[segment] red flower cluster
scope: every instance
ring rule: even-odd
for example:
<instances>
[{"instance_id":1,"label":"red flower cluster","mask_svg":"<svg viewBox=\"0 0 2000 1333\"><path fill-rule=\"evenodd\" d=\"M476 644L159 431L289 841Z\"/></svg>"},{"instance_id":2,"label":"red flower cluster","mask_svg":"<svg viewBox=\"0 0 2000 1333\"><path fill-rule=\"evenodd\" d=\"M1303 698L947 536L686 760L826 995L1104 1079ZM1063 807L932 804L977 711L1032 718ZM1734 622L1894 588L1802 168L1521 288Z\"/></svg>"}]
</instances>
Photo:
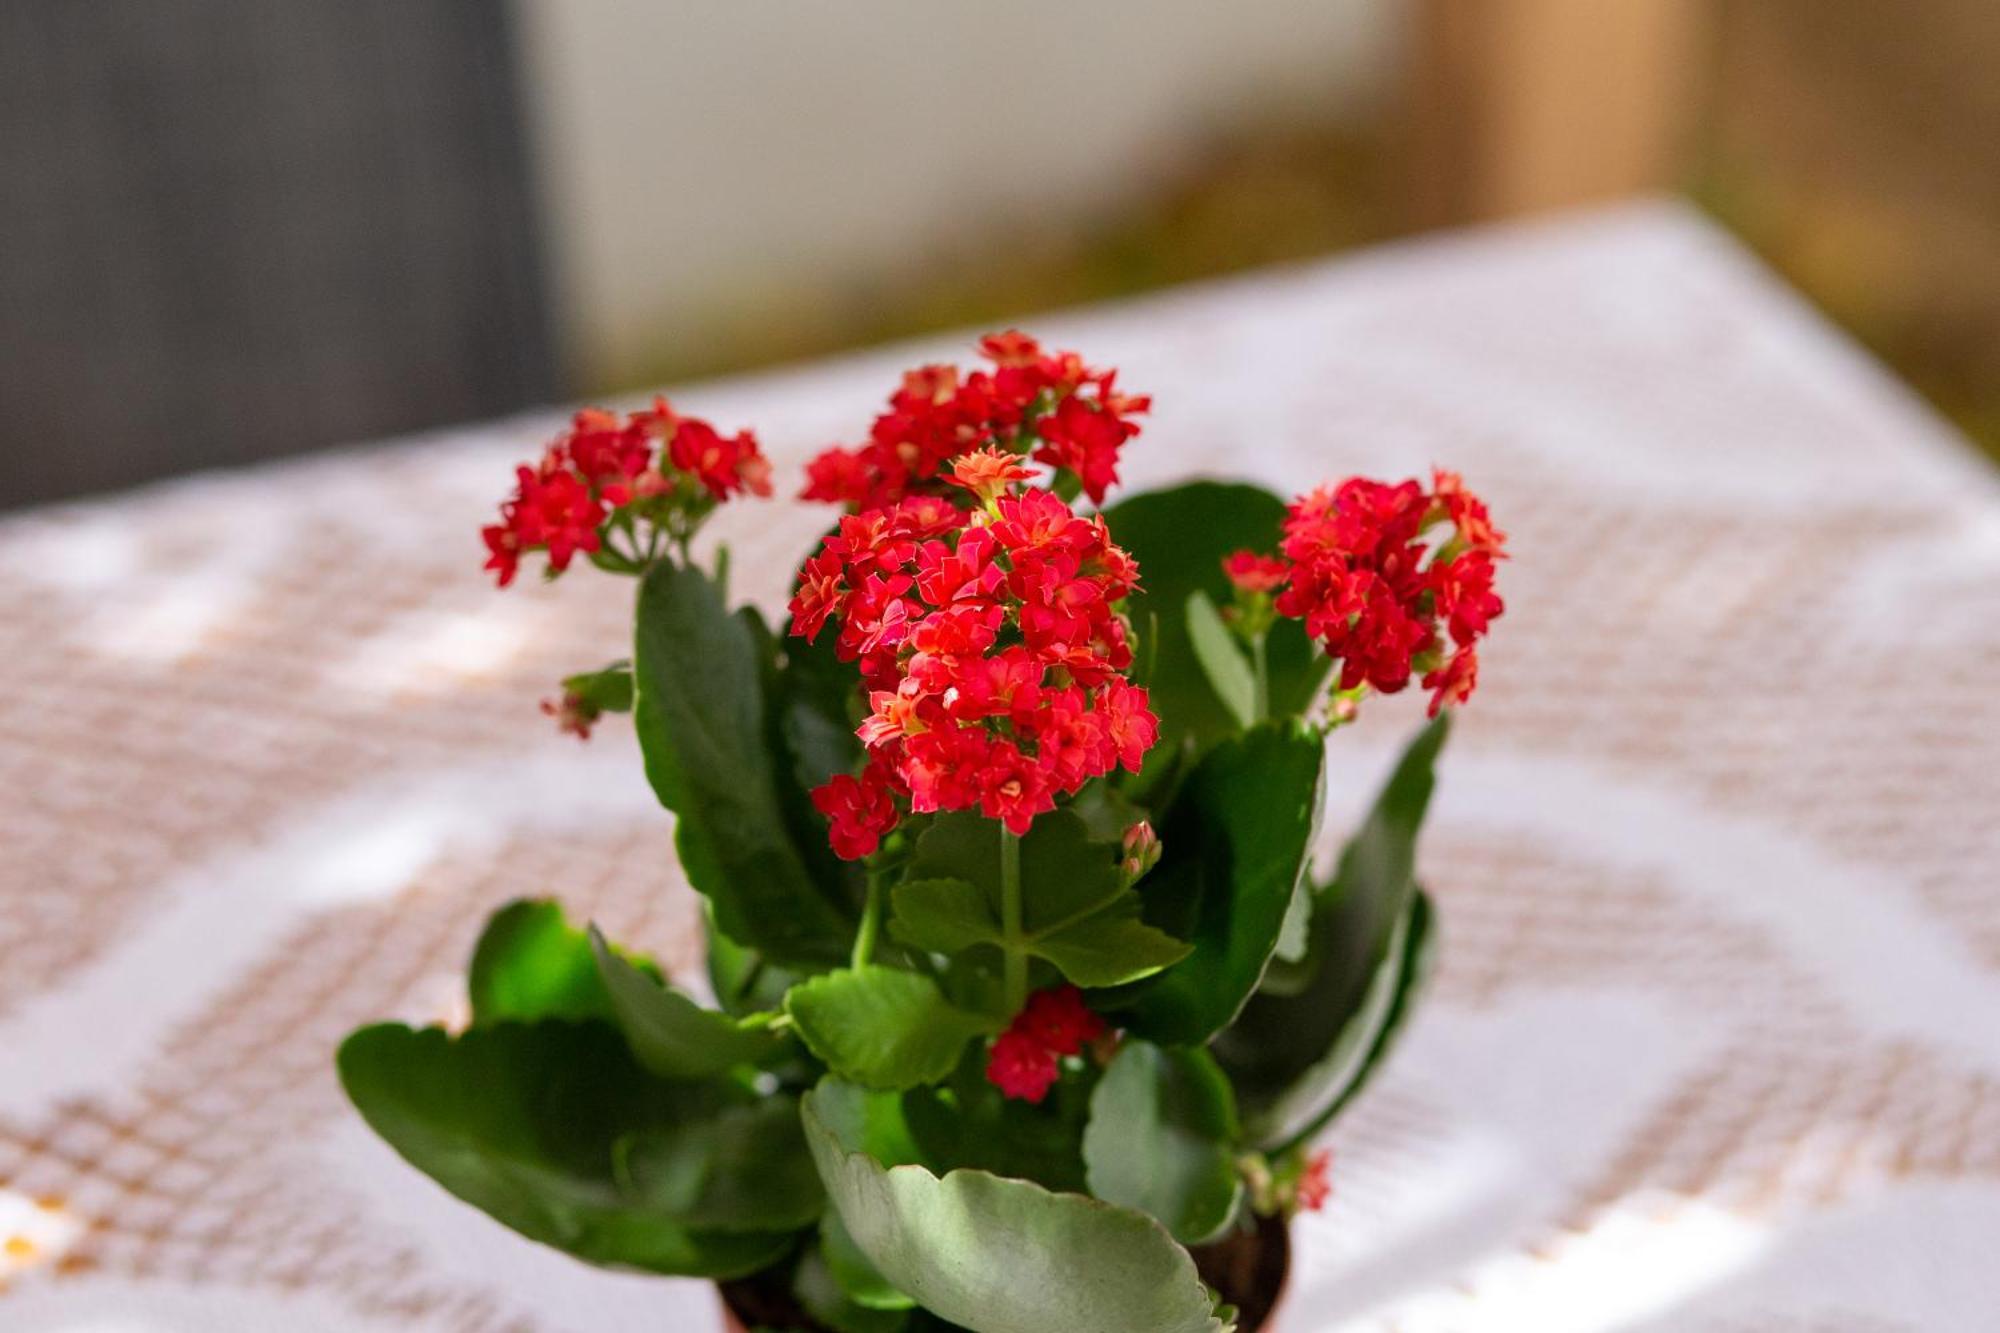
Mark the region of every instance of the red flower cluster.
<instances>
[{"instance_id":1,"label":"red flower cluster","mask_svg":"<svg viewBox=\"0 0 2000 1333\"><path fill-rule=\"evenodd\" d=\"M1146 692L1123 678L1133 656L1119 603L1136 585L1137 565L1111 540L1101 518L1082 519L1050 491L997 496L989 510L963 511L942 498L921 496L845 518L803 570L791 607L792 633L814 639L831 619L838 622L837 656L858 663L872 713L858 730L869 757L860 777L839 776L813 793L814 804L830 819L835 852L850 860L870 854L906 808L919 812L976 809L1020 835L1061 796L1121 764L1136 772L1159 732ZM976 455L959 466L968 479L983 476L986 466Z\"/></svg>"},{"instance_id":2,"label":"red flower cluster","mask_svg":"<svg viewBox=\"0 0 2000 1333\"><path fill-rule=\"evenodd\" d=\"M1006 1097L1040 1103L1060 1075L1060 1059L1080 1054L1086 1044L1103 1036L1107 1030L1104 1020L1087 1008L1077 987L1065 985L1037 991L1005 1030L993 1041L985 1075Z\"/></svg>"},{"instance_id":3,"label":"red flower cluster","mask_svg":"<svg viewBox=\"0 0 2000 1333\"><path fill-rule=\"evenodd\" d=\"M1504 534L1493 528L1485 505L1450 472L1437 471L1429 494L1413 479L1394 485L1358 478L1317 490L1293 503L1284 524L1283 554L1291 563L1288 582L1275 601L1279 614L1304 619L1306 631L1341 663L1340 687L1348 691L1365 684L1385 693L1399 692L1419 670L1424 687L1433 691L1430 712L1468 699L1477 680L1476 642L1505 608L1493 589L1495 560L1503 557ZM1450 525L1450 534L1435 542L1426 537L1440 524Z\"/></svg>"},{"instance_id":4,"label":"red flower cluster","mask_svg":"<svg viewBox=\"0 0 2000 1333\"><path fill-rule=\"evenodd\" d=\"M1244 548L1224 557L1222 567L1231 584L1240 592L1254 594L1272 592L1283 586L1290 573L1290 564L1281 557L1262 555Z\"/></svg>"},{"instance_id":5,"label":"red flower cluster","mask_svg":"<svg viewBox=\"0 0 2000 1333\"><path fill-rule=\"evenodd\" d=\"M863 445L828 449L810 462L804 498L844 504L856 510L879 509L914 495L946 494L948 464L962 454L991 446L1072 473L1095 504L1116 481L1120 448L1140 428L1128 418L1149 410L1150 398L1121 394L1115 387L1116 371L1095 371L1072 352L1046 353L1032 337L1013 330L981 339L980 352L994 366L964 374L955 366L933 365L908 372Z\"/></svg>"},{"instance_id":6,"label":"red flower cluster","mask_svg":"<svg viewBox=\"0 0 2000 1333\"><path fill-rule=\"evenodd\" d=\"M603 549L605 523L622 507L654 502L692 508L746 492L771 495L770 467L750 432L724 438L707 421L678 415L664 398L656 398L652 407L624 417L594 407L577 412L569 430L552 443L536 466L519 466L515 493L501 505L500 522L481 529L489 555L485 568L495 572L502 588L515 579L522 556L537 550L547 551L549 571L560 574L578 553L589 555ZM664 458L655 452L664 443Z\"/></svg>"}]
</instances>

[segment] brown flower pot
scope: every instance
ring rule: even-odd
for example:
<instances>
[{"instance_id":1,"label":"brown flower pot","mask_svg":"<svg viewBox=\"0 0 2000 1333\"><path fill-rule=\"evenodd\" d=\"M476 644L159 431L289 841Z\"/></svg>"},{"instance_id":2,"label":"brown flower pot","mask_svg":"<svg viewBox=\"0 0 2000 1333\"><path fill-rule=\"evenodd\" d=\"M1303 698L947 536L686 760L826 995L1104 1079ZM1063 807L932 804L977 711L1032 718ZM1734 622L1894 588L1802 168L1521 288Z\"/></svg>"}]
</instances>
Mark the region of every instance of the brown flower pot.
<instances>
[{"instance_id":1,"label":"brown flower pot","mask_svg":"<svg viewBox=\"0 0 2000 1333\"><path fill-rule=\"evenodd\" d=\"M1277 1217L1259 1217L1254 1230L1235 1233L1221 1241L1192 1251L1202 1278L1240 1311L1238 1333L1255 1333L1271 1321L1283 1296L1289 1270L1290 1246L1287 1224ZM727 1333L747 1333L754 1328L797 1330L801 1333L827 1333L823 1326L813 1321L794 1301L781 1269L718 1285Z\"/></svg>"}]
</instances>

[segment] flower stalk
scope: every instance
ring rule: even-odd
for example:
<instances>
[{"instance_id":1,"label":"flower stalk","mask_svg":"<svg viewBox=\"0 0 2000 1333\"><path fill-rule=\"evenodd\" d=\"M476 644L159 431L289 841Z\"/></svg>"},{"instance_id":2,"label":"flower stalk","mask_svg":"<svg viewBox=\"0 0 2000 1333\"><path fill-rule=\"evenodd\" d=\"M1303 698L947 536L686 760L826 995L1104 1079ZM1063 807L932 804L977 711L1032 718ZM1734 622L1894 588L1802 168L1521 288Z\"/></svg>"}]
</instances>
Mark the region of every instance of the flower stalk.
<instances>
[{"instance_id":1,"label":"flower stalk","mask_svg":"<svg viewBox=\"0 0 2000 1333\"><path fill-rule=\"evenodd\" d=\"M1011 1015L1019 1012L1026 1001L1028 957L1022 945L1024 936L1020 860L1020 838L1004 824L1000 824L1000 865L1002 928L1005 941L1004 948L1003 994L1005 1011Z\"/></svg>"}]
</instances>

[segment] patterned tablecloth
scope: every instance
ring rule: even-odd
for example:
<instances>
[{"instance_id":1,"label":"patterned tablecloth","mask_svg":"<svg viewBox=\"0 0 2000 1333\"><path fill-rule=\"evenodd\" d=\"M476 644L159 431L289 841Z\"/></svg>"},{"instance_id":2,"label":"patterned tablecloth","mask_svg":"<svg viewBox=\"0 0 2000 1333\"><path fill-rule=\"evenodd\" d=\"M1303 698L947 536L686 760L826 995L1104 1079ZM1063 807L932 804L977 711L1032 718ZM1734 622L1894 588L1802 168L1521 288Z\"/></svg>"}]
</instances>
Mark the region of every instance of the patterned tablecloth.
<instances>
[{"instance_id":1,"label":"patterned tablecloth","mask_svg":"<svg viewBox=\"0 0 2000 1333\"><path fill-rule=\"evenodd\" d=\"M1444 912L1437 984L1395 1062L1335 1133L1335 1201L1304 1221L1285 1329L1945 1330L2000 1327L2000 487L1957 439L1712 229L1663 204L1400 248L1030 323L1157 395L1129 482L1239 473L1288 490L1352 470L1401 475L1447 461L1490 497L1515 551L1479 697L1448 753L1423 868ZM704 1330L716 1317L702 1285L597 1272L516 1238L404 1167L343 1104L329 1061L339 1036L365 1019L447 1016L482 915L510 896L554 893L684 973L696 964L693 907L625 727L579 746L535 712L558 674L618 655L629 585L588 575L496 594L477 570L475 527L555 422L543 416L21 515L0 526L0 1328L21 1333ZM687 391L688 408L758 429L783 472L863 424L903 363L971 352L958 338ZM735 550L739 587L771 607L825 511L733 505L714 526ZM1332 827L1348 826L1420 709L1383 701L1336 748Z\"/></svg>"}]
</instances>

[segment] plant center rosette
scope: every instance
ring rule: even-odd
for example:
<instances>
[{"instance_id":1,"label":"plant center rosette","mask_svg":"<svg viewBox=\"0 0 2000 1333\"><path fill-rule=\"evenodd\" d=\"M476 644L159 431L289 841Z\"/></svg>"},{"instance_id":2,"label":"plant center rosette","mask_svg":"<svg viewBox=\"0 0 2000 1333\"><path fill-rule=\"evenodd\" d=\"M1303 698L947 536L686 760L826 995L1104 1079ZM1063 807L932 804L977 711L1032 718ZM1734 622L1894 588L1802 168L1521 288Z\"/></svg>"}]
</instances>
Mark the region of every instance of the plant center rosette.
<instances>
[{"instance_id":1,"label":"plant center rosette","mask_svg":"<svg viewBox=\"0 0 2000 1333\"><path fill-rule=\"evenodd\" d=\"M579 562L635 581L633 640L625 656L568 678L543 709L580 739L611 714L629 714L688 884L705 899L707 976L678 979L542 898L511 903L490 920L469 965L470 1023L457 1030L377 1024L352 1034L338 1056L343 1085L368 1122L412 1164L508 1227L596 1265L717 1280L742 1324L865 1333L961 1328L997 1333L1253 1330L1268 1317L1284 1269L1284 1223L1299 1210L1338 1205L1337 1180L1315 1139L1367 1084L1410 1017L1433 951L1432 905L1416 882L1415 847L1452 711L1476 691L1479 645L1504 610L1493 583L1505 546L1483 503L1449 472L1391 484L1356 477L1285 502L1252 486L1201 480L1104 504L1150 400L1119 391L1115 374L1011 332L983 340L984 367L926 366L907 375L860 444L827 449L808 465L804 496L845 510L799 571L786 625L728 603L726 550L697 559L699 529L719 505L769 494L771 470L756 440L656 404L623 417L587 410L517 480L483 541L502 586L535 560L554 579ZM1430 714L1339 856L1314 862L1328 741L1371 697L1424 688Z\"/></svg>"}]
</instances>

